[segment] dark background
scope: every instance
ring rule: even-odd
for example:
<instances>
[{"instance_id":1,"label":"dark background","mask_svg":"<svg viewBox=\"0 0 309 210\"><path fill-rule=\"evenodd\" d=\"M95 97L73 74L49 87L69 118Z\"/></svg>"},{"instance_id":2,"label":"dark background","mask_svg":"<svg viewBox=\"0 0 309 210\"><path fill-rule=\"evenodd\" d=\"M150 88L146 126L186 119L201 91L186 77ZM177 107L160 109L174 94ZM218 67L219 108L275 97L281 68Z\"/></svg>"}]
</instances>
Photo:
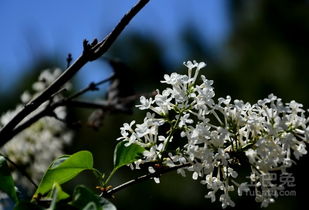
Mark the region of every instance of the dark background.
<instances>
[{"instance_id":1,"label":"dark background","mask_svg":"<svg viewBox=\"0 0 309 210\"><path fill-rule=\"evenodd\" d=\"M287 102L294 100L303 104L305 108L309 108L309 98L308 94L309 86L308 80L309 76L308 70L309 64L308 54L309 44L309 2L304 0L268 0L252 1L238 0L229 2L228 6L231 20L231 31L227 40L219 49L214 49L199 33L198 28L188 22L178 36L183 60L189 60L206 61L208 65L202 72L208 79L214 80L215 93L217 97L229 95L233 98L255 103L258 99L265 98L268 94L273 93ZM175 72L185 72L186 68L180 63L171 63L164 55L164 51L169 48L168 44L157 41L155 34L148 34L131 31L123 34L105 57L117 58L126 63L130 68L130 76L127 81L127 85L134 88L137 93L147 93L161 87L159 82L165 73ZM157 185L152 180L129 188L116 194L113 201L119 209L158 209L163 208L184 209L221 209L220 202L210 203L210 199L203 199L208 190L198 182L191 179L189 173L186 179L175 173L171 173L161 178L161 184ZM70 120L81 119L81 127L77 130L73 145L66 152L71 153L81 150L89 150L94 154L96 167L107 173L112 170L112 159L113 149L120 134L119 129L124 122L129 122L134 119L141 122L144 113L135 109L133 114L115 114L105 117L101 130L95 131L85 125L91 110L73 109L70 112ZM296 181L296 197L279 197L275 203L270 205L267 209L299 209L306 204L308 182L307 178L308 156L304 156L290 171L294 173ZM1 95L0 113L14 106L18 101L20 93L25 89L29 89L41 70L47 67L59 66L64 67L66 63L44 58L35 62L29 68L29 74L25 75L19 84ZM239 197L235 196L236 209L259 209L260 205L250 197ZM113 187L136 176L128 169L121 169L112 180ZM90 186L95 186L93 175L85 173L72 183L81 182ZM87 99L97 98L105 95L104 90L94 95L90 94ZM106 60L102 59L95 63L102 65L102 69L106 68ZM76 79L74 83L80 83Z\"/></svg>"}]
</instances>

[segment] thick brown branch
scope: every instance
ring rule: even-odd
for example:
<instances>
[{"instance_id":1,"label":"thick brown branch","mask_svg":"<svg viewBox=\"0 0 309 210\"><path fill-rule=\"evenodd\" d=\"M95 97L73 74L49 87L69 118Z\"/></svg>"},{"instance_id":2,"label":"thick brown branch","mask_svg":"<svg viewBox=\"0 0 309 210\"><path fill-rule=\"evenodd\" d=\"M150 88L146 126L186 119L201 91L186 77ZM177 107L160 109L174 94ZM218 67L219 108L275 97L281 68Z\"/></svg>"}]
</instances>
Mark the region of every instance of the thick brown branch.
<instances>
[{"instance_id":1,"label":"thick brown branch","mask_svg":"<svg viewBox=\"0 0 309 210\"><path fill-rule=\"evenodd\" d=\"M114 29L104 40L97 44L99 45L99 46L96 51L96 55L100 57L101 56L107 51L116 39L128 24L135 15L151 0L140 0L128 13L124 15L124 16L117 25ZM94 58L97 59L97 57Z\"/></svg>"},{"instance_id":2,"label":"thick brown branch","mask_svg":"<svg viewBox=\"0 0 309 210\"><path fill-rule=\"evenodd\" d=\"M87 62L92 61L98 58L104 54L110 47L127 25L132 19L150 0L140 0L120 21L113 31L108 35L99 43L93 42L89 46L87 42L84 42L84 51L82 55L69 67L61 74L57 80L56 80L46 89L37 97L31 101L20 111L14 116L12 120L3 127L0 131L0 147L2 146L13 137L11 133L16 126L26 117L40 106L41 104L50 99L53 94L54 94L79 71Z\"/></svg>"},{"instance_id":3,"label":"thick brown branch","mask_svg":"<svg viewBox=\"0 0 309 210\"><path fill-rule=\"evenodd\" d=\"M30 126L34 123L41 119L42 118L46 116L51 116L53 112L53 107L46 107L46 108L42 110L32 117L19 125L9 133L7 134L7 138L10 139L14 137L14 136L18 134L22 131Z\"/></svg>"}]
</instances>

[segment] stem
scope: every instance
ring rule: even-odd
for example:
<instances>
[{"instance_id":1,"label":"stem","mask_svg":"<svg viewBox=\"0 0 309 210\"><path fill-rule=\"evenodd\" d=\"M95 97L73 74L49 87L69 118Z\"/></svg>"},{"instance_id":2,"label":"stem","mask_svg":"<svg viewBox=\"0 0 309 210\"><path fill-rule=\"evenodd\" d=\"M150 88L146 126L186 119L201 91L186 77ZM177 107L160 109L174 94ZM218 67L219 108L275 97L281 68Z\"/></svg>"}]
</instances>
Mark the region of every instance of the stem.
<instances>
[{"instance_id":1,"label":"stem","mask_svg":"<svg viewBox=\"0 0 309 210\"><path fill-rule=\"evenodd\" d=\"M179 116L172 128L172 129L169 135L165 141L163 146L163 150L161 151L165 151L168 145L168 144L170 141L179 123L181 117L182 111L181 113L180 111Z\"/></svg>"},{"instance_id":2,"label":"stem","mask_svg":"<svg viewBox=\"0 0 309 210\"><path fill-rule=\"evenodd\" d=\"M119 168L114 168L108 177L104 182L104 186L106 186L106 185L110 180L115 173L118 169Z\"/></svg>"},{"instance_id":3,"label":"stem","mask_svg":"<svg viewBox=\"0 0 309 210\"><path fill-rule=\"evenodd\" d=\"M178 169L188 167L192 165L189 163L185 163L187 164L179 165L174 167L166 168L159 170L158 170L154 173L151 174L151 173L144 175L141 176L126 182L115 187L107 191L100 196L104 197L109 197L121 190L126 188L132 185L137 184L142 182L164 174L169 172L174 171Z\"/></svg>"},{"instance_id":4,"label":"stem","mask_svg":"<svg viewBox=\"0 0 309 210\"><path fill-rule=\"evenodd\" d=\"M141 0L127 13L123 17L110 34L107 35L102 41L98 43L94 41L90 44L86 41L84 41L84 51L80 57L59 76L54 82L39 95L34 99L27 103L24 108L15 115L0 131L0 147L10 140L13 136L10 134L17 125L26 117L35 110L43 103L51 98L51 96L55 93L79 71L85 64L98 58L102 56L111 46L120 34L132 19L150 0Z\"/></svg>"}]
</instances>

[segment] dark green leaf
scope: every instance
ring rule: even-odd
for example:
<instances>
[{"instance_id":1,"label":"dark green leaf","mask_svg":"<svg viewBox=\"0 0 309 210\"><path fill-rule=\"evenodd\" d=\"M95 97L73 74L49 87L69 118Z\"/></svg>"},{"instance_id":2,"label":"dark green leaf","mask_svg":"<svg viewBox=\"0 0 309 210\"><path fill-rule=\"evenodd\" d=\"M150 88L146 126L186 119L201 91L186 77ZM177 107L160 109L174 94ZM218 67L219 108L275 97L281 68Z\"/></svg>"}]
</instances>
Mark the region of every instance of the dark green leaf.
<instances>
[{"instance_id":1,"label":"dark green leaf","mask_svg":"<svg viewBox=\"0 0 309 210\"><path fill-rule=\"evenodd\" d=\"M101 197L102 206L104 210L117 210L116 206L108 200L104 198Z\"/></svg>"},{"instance_id":2,"label":"dark green leaf","mask_svg":"<svg viewBox=\"0 0 309 210\"><path fill-rule=\"evenodd\" d=\"M73 199L71 203L70 204L75 207L82 210L116 210L116 207L110 202L108 200L101 197L96 194L84 186L77 186L74 191L73 195Z\"/></svg>"},{"instance_id":3,"label":"dark green leaf","mask_svg":"<svg viewBox=\"0 0 309 210\"><path fill-rule=\"evenodd\" d=\"M92 154L88 151L80 151L70 156L68 155L59 157L54 161L53 162L47 170L42 179L35 193L35 196L39 194L44 194L50 191L55 183L62 184L72 179L76 176L81 172L85 170L93 170L93 159Z\"/></svg>"},{"instance_id":4,"label":"dark green leaf","mask_svg":"<svg viewBox=\"0 0 309 210\"><path fill-rule=\"evenodd\" d=\"M132 144L128 146L124 146L127 142L126 141L122 141L117 144L114 153L114 166L115 170L125 165L126 165L130 164L139 159L142 154L145 150L144 148L136 144Z\"/></svg>"},{"instance_id":5,"label":"dark green leaf","mask_svg":"<svg viewBox=\"0 0 309 210\"><path fill-rule=\"evenodd\" d=\"M10 171L5 159L3 156L0 156L0 190L8 194L9 197L15 202L19 201L18 200L15 187L14 182L10 173Z\"/></svg>"}]
</instances>

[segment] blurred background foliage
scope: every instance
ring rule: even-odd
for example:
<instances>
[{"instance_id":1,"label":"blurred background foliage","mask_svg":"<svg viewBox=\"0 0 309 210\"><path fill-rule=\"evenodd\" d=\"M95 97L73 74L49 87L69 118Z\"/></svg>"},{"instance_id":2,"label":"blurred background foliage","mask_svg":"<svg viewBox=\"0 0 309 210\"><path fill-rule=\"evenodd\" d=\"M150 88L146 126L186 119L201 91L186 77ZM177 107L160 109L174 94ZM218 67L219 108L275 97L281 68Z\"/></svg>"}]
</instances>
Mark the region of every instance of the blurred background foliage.
<instances>
[{"instance_id":1,"label":"blurred background foliage","mask_svg":"<svg viewBox=\"0 0 309 210\"><path fill-rule=\"evenodd\" d=\"M180 43L181 55L187 60L207 61L208 66L201 72L209 79L214 80L214 85L217 97L229 95L233 98L255 103L258 99L265 98L268 94L273 93L287 102L293 100L304 104L305 108L309 108L309 68L309 39L309 3L305 0L235 0L229 2L232 26L230 36L224 44L217 49L211 48L207 42L199 34L198 29L188 23L183 29L178 38ZM130 76L127 80L127 85L135 89L136 93L149 93L158 88L162 87L159 82L165 73L174 72L185 72L186 68L180 63L175 64L166 59L165 51L169 46L161 43L156 39L155 34L150 34L134 32L129 33L125 32L105 57L118 59L130 66ZM187 178L183 178L175 173L171 173L162 177L160 186L151 181L130 187L116 194L112 201L121 209L157 209L161 208L184 209L221 209L219 202L213 204L207 199L203 199L208 190L198 182L191 179L189 173ZM116 143L115 139L120 136L119 129L124 122L128 122L134 119L138 122L143 119L143 112L134 109L133 114L114 114L106 116L100 129L95 130L87 126L87 119L93 110L70 109L70 123L80 120L77 130L74 122L71 127L77 131L72 147L66 149L69 154L79 150L89 150L94 153L96 167L107 173L111 171L112 165L113 149ZM309 160L308 156L299 161L290 171L295 173L297 197L281 197L267 209L300 209L306 202L308 183L307 175L305 171ZM1 96L0 110L0 114L18 102L18 98L24 89L29 89L41 69L57 66L63 66L56 58L40 60L32 66L28 74L24 76L18 86ZM259 204L255 203L253 197L235 197L236 209L260 209ZM122 169L114 177L111 184L115 186L136 176L130 169ZM68 187L79 182L92 186L97 184L90 174L83 174L76 180L68 184ZM103 58L96 63L102 64L102 69L106 68L106 60ZM99 98L105 96L104 90L92 97Z\"/></svg>"}]
</instances>

